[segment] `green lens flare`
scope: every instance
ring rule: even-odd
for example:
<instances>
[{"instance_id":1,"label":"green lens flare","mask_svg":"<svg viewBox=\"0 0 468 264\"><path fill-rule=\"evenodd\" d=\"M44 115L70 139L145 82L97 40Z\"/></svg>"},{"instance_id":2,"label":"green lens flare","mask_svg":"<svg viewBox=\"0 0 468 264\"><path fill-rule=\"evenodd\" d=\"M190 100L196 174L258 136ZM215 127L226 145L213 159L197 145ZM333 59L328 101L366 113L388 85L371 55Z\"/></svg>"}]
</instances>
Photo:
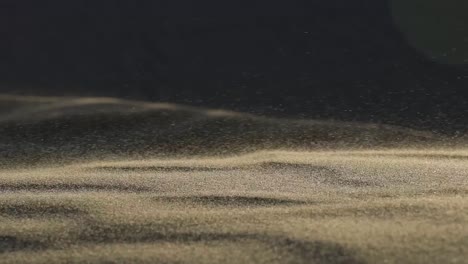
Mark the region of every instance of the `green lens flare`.
<instances>
[{"instance_id":1,"label":"green lens flare","mask_svg":"<svg viewBox=\"0 0 468 264\"><path fill-rule=\"evenodd\" d=\"M451 0L447 1L439 0L391 0L391 4L392 14L395 22L401 31L407 38L411 45L423 53L432 60L442 63L449 64L468 64L468 1L464 0Z\"/></svg>"}]
</instances>

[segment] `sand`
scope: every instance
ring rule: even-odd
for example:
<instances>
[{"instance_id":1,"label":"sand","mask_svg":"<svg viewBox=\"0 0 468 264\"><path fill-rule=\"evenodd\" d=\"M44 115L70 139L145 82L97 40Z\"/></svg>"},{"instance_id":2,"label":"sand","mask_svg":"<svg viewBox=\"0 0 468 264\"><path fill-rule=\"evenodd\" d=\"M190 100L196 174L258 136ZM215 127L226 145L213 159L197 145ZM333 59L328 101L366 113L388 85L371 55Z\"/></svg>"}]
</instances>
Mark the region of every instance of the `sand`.
<instances>
[{"instance_id":1,"label":"sand","mask_svg":"<svg viewBox=\"0 0 468 264\"><path fill-rule=\"evenodd\" d=\"M321 121L272 119L231 112L202 109L166 104L140 103L113 99L18 97L4 96L0 118L0 158L0 263L465 263L468 256L468 150L463 143L426 132L381 125ZM175 138L182 138L183 142L173 141L174 147L167 147Z\"/></svg>"}]
</instances>

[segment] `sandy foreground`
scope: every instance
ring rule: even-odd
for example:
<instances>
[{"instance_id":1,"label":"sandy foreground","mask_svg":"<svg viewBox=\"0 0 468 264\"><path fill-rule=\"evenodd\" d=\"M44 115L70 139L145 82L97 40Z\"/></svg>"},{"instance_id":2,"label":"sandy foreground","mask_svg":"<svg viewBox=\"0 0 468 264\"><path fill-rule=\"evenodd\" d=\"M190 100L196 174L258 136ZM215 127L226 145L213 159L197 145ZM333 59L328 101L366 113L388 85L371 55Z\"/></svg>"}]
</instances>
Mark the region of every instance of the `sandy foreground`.
<instances>
[{"instance_id":1,"label":"sandy foreground","mask_svg":"<svg viewBox=\"0 0 468 264\"><path fill-rule=\"evenodd\" d=\"M193 158L97 161L56 166L19 169L6 168L0 171L0 263L466 263L468 256L468 150L428 150L408 150L312 151L308 152L282 151L266 151L221 158Z\"/></svg>"},{"instance_id":2,"label":"sandy foreground","mask_svg":"<svg viewBox=\"0 0 468 264\"><path fill-rule=\"evenodd\" d=\"M221 110L206 109L170 104L129 101L110 98L73 98L4 96L0 97L0 263L425 263L468 263L468 148L467 137L452 138L430 132L379 124L369 124L333 121L277 119Z\"/></svg>"}]
</instances>

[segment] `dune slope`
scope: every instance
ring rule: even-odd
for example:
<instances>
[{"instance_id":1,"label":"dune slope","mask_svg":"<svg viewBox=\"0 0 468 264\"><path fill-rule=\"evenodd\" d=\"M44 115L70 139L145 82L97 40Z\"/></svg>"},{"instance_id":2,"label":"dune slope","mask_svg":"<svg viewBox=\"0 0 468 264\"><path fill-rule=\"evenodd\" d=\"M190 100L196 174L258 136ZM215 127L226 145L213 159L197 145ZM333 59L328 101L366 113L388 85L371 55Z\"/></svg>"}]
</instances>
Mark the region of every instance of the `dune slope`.
<instances>
[{"instance_id":1,"label":"dune slope","mask_svg":"<svg viewBox=\"0 0 468 264\"><path fill-rule=\"evenodd\" d=\"M338 122L274 119L238 113L186 107L175 105L125 101L107 98L47 98L2 96L0 113L0 263L425 263L465 263L468 256L468 151L461 142L451 142L434 134L389 126Z\"/></svg>"},{"instance_id":2,"label":"dune slope","mask_svg":"<svg viewBox=\"0 0 468 264\"><path fill-rule=\"evenodd\" d=\"M1 96L0 101L0 156L12 161L56 161L89 158L146 156L150 155L201 154L205 155L228 154L268 149L284 149L363 148L439 145L445 142L442 138L430 133L383 125L351 123L327 121L274 119L233 112L195 108L171 104L128 101L106 98L61 98Z\"/></svg>"}]
</instances>

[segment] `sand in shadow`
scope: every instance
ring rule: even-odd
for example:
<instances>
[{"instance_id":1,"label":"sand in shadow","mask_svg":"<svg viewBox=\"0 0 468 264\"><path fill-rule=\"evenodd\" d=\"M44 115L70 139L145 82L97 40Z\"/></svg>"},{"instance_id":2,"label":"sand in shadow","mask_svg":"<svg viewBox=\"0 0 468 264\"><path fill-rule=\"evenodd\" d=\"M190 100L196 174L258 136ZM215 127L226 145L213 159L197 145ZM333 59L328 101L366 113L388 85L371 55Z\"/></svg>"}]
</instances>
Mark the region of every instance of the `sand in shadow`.
<instances>
[{"instance_id":1,"label":"sand in shadow","mask_svg":"<svg viewBox=\"0 0 468 264\"><path fill-rule=\"evenodd\" d=\"M264 234L246 233L205 233L187 232L183 233L169 232L161 232L157 230L142 230L141 226L125 225L100 226L91 224L76 237L75 244L87 244L140 243L176 243L174 244L225 242L230 243L241 243L251 241L263 244L272 249L275 253L283 256L287 256L295 263L331 263L338 264L342 263L359 264L364 262L357 257L354 252L336 243L323 241L306 241L279 236L272 236ZM0 237L0 253L16 252L21 251L39 251L54 248L64 248L54 242L49 244L31 240L27 240L13 236L4 235Z\"/></svg>"},{"instance_id":2,"label":"sand in shadow","mask_svg":"<svg viewBox=\"0 0 468 264\"><path fill-rule=\"evenodd\" d=\"M220 168L208 167L200 167L178 166L104 166L100 167L91 168L90 170L116 171L141 172L207 172L228 171L239 170L243 168L233 167Z\"/></svg>"},{"instance_id":3,"label":"sand in shadow","mask_svg":"<svg viewBox=\"0 0 468 264\"><path fill-rule=\"evenodd\" d=\"M459 154L455 154L433 153L351 153L350 156L365 157L379 157L400 158L418 158L422 159L426 158L433 159L447 159L464 160L468 160L468 155Z\"/></svg>"},{"instance_id":4,"label":"sand in shadow","mask_svg":"<svg viewBox=\"0 0 468 264\"><path fill-rule=\"evenodd\" d=\"M16 217L20 218L45 217L73 217L82 215L87 214L85 211L77 207L72 206L68 205L56 205L48 204L42 205L44 204L4 204L0 205L0 216Z\"/></svg>"},{"instance_id":5,"label":"sand in shadow","mask_svg":"<svg viewBox=\"0 0 468 264\"><path fill-rule=\"evenodd\" d=\"M335 171L331 168L323 166L318 166L306 164L301 164L281 162L261 162L263 163L254 164L220 167L185 166L175 166L171 165L161 166L102 166L90 168L89 170L119 171L132 171L155 172L220 172L225 171L246 170L244 171L253 170L263 170L268 171L272 170L274 171L281 170L296 171L298 170L312 172L327 172L331 173Z\"/></svg>"},{"instance_id":6,"label":"sand in shadow","mask_svg":"<svg viewBox=\"0 0 468 264\"><path fill-rule=\"evenodd\" d=\"M15 184L4 184L0 184L0 191L40 191L44 192L63 191L75 192L79 191L83 192L90 191L108 191L131 192L148 192L152 189L139 186L114 185L106 184L102 184L70 183L44 184L27 183Z\"/></svg>"},{"instance_id":7,"label":"sand in shadow","mask_svg":"<svg viewBox=\"0 0 468 264\"><path fill-rule=\"evenodd\" d=\"M277 236L271 236L263 234L241 233L170 233L172 232L164 233L156 231L138 232L131 231L132 226L120 226L99 228L93 227L97 229L91 230L79 239L86 243L157 243L161 242L180 243L203 243L218 242L241 243L249 241L253 241L264 244L271 248L277 253L282 255L286 255L293 258L295 263L331 263L335 264L344 263L357 264L364 263L354 253L337 243L321 241L306 241ZM115 230L121 230L117 234ZM121 232L125 230L129 232Z\"/></svg>"},{"instance_id":8,"label":"sand in shadow","mask_svg":"<svg viewBox=\"0 0 468 264\"><path fill-rule=\"evenodd\" d=\"M330 185L339 186L345 186L358 188L373 187L379 187L382 185L381 184L374 182L367 181L358 179L347 178L342 176L338 174L337 174L325 178L324 176L323 181L323 182Z\"/></svg>"},{"instance_id":9,"label":"sand in shadow","mask_svg":"<svg viewBox=\"0 0 468 264\"><path fill-rule=\"evenodd\" d=\"M188 203L207 206L218 206L222 207L226 206L241 207L268 206L279 206L302 205L308 203L304 201L299 201L286 199L270 198L262 197L240 196L224 196L208 195L206 196L172 196L155 197L154 200L157 201L167 202Z\"/></svg>"},{"instance_id":10,"label":"sand in shadow","mask_svg":"<svg viewBox=\"0 0 468 264\"><path fill-rule=\"evenodd\" d=\"M48 245L45 244L38 241L29 240L25 240L18 238L14 236L2 235L0 235L0 253L14 252L16 251L37 250L43 250L48 248Z\"/></svg>"}]
</instances>

